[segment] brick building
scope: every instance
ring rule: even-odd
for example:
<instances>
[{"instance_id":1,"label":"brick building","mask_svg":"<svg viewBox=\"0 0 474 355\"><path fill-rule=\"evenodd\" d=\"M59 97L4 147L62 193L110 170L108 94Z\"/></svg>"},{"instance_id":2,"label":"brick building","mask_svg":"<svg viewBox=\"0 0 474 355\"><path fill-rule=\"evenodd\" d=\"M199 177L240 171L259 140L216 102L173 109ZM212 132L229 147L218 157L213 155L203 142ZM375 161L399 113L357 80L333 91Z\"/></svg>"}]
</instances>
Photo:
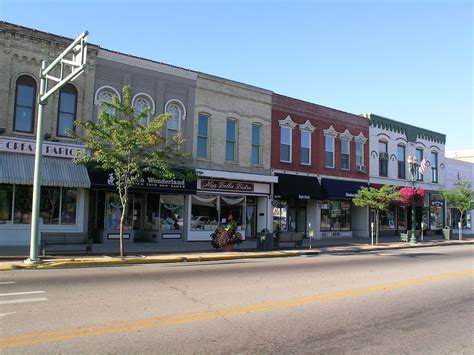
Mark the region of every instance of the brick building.
<instances>
[{"instance_id":1,"label":"brick building","mask_svg":"<svg viewBox=\"0 0 474 355\"><path fill-rule=\"evenodd\" d=\"M368 186L368 148L369 124L366 118L334 109L275 94L272 101L272 146L271 161L273 173L279 177L279 183L275 185L273 205L274 229L303 232L316 238L361 236L368 237L368 209L355 207L351 200L354 195L361 186Z\"/></svg>"}]
</instances>

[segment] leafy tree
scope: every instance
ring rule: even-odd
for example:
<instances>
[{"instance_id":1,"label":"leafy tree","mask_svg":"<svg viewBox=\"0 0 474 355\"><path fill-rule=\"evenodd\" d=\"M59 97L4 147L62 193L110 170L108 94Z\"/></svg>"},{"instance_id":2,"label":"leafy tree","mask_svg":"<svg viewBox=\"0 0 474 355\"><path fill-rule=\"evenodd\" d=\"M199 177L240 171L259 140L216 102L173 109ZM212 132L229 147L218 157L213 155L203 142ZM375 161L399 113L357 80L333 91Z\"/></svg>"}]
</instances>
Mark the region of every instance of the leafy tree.
<instances>
[{"instance_id":1,"label":"leafy tree","mask_svg":"<svg viewBox=\"0 0 474 355\"><path fill-rule=\"evenodd\" d=\"M460 213L460 218L461 228L459 228L459 240L462 240L462 227L463 217L466 211L470 210L472 207L472 201L474 196L474 192L472 190L472 186L470 182L462 181L457 183L453 189L446 191L442 191L443 196L447 202L449 207L457 209Z\"/></svg>"},{"instance_id":2,"label":"leafy tree","mask_svg":"<svg viewBox=\"0 0 474 355\"><path fill-rule=\"evenodd\" d=\"M363 187L359 189L352 201L356 206L361 207L368 207L376 210L376 244L378 244L380 225L379 227L380 211L387 210L392 202L400 198L400 193L396 191L396 187L389 185L385 185L380 188L368 187Z\"/></svg>"},{"instance_id":3,"label":"leafy tree","mask_svg":"<svg viewBox=\"0 0 474 355\"><path fill-rule=\"evenodd\" d=\"M181 130L174 136L172 142L166 140L166 136L162 134L169 118L169 114L162 114L151 120L148 126L144 124L149 113L148 108L136 114L132 101L132 94L129 86L124 86L122 90L122 102L117 96L113 97L112 102L99 102L102 108L98 122L88 121L75 121L76 125L83 128L87 139L83 141L90 152L78 156L74 162L100 168L114 173L116 188L122 205L120 224L120 256L124 257L123 228L129 196L129 188L142 178L143 172L150 172L162 179L177 179L196 180L196 175L194 171L186 166L188 155L181 153L180 147L184 142Z\"/></svg>"}]
</instances>

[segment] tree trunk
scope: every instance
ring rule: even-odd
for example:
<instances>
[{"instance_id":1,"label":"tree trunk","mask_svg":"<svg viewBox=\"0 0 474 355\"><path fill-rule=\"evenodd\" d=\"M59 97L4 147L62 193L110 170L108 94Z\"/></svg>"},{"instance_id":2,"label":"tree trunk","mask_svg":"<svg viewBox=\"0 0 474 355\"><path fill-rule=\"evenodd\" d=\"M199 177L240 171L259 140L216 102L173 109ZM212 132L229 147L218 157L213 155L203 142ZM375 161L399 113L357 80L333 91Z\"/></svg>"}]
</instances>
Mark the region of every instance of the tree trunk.
<instances>
[{"instance_id":1,"label":"tree trunk","mask_svg":"<svg viewBox=\"0 0 474 355\"><path fill-rule=\"evenodd\" d=\"M120 222L119 236L120 246L120 257L124 258L124 248L123 229L124 221L125 217L126 209L124 205L122 205L122 212Z\"/></svg>"},{"instance_id":2,"label":"tree trunk","mask_svg":"<svg viewBox=\"0 0 474 355\"><path fill-rule=\"evenodd\" d=\"M378 245L379 239L379 210L377 210L376 215L376 245Z\"/></svg>"}]
</instances>

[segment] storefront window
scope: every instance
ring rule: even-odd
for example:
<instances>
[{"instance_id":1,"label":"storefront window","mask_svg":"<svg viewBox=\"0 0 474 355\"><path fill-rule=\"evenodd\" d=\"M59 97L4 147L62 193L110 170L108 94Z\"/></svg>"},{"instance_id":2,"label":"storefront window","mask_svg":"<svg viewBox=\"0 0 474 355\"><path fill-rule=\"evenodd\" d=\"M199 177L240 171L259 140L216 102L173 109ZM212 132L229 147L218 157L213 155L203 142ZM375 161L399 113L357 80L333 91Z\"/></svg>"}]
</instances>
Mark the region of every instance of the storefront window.
<instances>
[{"instance_id":1,"label":"storefront window","mask_svg":"<svg viewBox=\"0 0 474 355\"><path fill-rule=\"evenodd\" d=\"M158 194L148 193L147 196L146 212L145 225L145 230L152 230L156 231L159 230L159 224L160 220L159 217L159 209L160 199Z\"/></svg>"},{"instance_id":2,"label":"storefront window","mask_svg":"<svg viewBox=\"0 0 474 355\"><path fill-rule=\"evenodd\" d=\"M77 189L63 188L62 191L62 196L61 219L61 224L68 225L72 225L76 224L77 200Z\"/></svg>"},{"instance_id":3,"label":"storefront window","mask_svg":"<svg viewBox=\"0 0 474 355\"><path fill-rule=\"evenodd\" d=\"M458 224L460 220L461 215L458 209L455 209L451 208L449 209L448 210L448 222L451 228L454 229L458 229ZM471 215L470 211L468 211L464 213L462 221L462 229L465 229L470 230L471 228Z\"/></svg>"},{"instance_id":4,"label":"storefront window","mask_svg":"<svg viewBox=\"0 0 474 355\"><path fill-rule=\"evenodd\" d=\"M341 201L335 200L333 201L327 201L321 205L321 231L347 231L351 229L350 216L350 201Z\"/></svg>"},{"instance_id":5,"label":"storefront window","mask_svg":"<svg viewBox=\"0 0 474 355\"><path fill-rule=\"evenodd\" d=\"M6 185L0 184L0 223L5 223L10 222L11 224L12 214L12 210L13 186L11 185Z\"/></svg>"},{"instance_id":6,"label":"storefront window","mask_svg":"<svg viewBox=\"0 0 474 355\"><path fill-rule=\"evenodd\" d=\"M43 224L59 224L59 215L60 187L49 187L43 186L41 189L40 214Z\"/></svg>"},{"instance_id":7,"label":"storefront window","mask_svg":"<svg viewBox=\"0 0 474 355\"><path fill-rule=\"evenodd\" d=\"M25 224L31 224L32 200L32 186L22 185L15 185L15 196L14 219L14 223Z\"/></svg>"},{"instance_id":8,"label":"storefront window","mask_svg":"<svg viewBox=\"0 0 474 355\"><path fill-rule=\"evenodd\" d=\"M117 230L119 229L122 210L122 206L118 194L114 192L107 192L105 198L105 229L113 229ZM125 217L124 229L131 229L130 218Z\"/></svg>"},{"instance_id":9,"label":"storefront window","mask_svg":"<svg viewBox=\"0 0 474 355\"><path fill-rule=\"evenodd\" d=\"M380 212L380 228L383 229L395 229L395 213L396 209L394 205L390 205L388 209Z\"/></svg>"},{"instance_id":10,"label":"storefront window","mask_svg":"<svg viewBox=\"0 0 474 355\"><path fill-rule=\"evenodd\" d=\"M430 200L430 229L433 230L441 229L443 227L444 205L444 201L441 195L432 194Z\"/></svg>"},{"instance_id":11,"label":"storefront window","mask_svg":"<svg viewBox=\"0 0 474 355\"><path fill-rule=\"evenodd\" d=\"M286 201L277 200L273 200L275 201L272 201L273 209L273 230L274 232L281 231L287 231L287 206Z\"/></svg>"},{"instance_id":12,"label":"storefront window","mask_svg":"<svg viewBox=\"0 0 474 355\"><path fill-rule=\"evenodd\" d=\"M401 230L406 230L406 207L402 206L401 206L399 207L398 208L398 219L397 217L398 229Z\"/></svg>"},{"instance_id":13,"label":"storefront window","mask_svg":"<svg viewBox=\"0 0 474 355\"><path fill-rule=\"evenodd\" d=\"M232 215L232 220L238 224L238 228L245 228L244 221L244 215L245 197L227 196L220 196L220 201L221 213L220 215L221 223L226 223Z\"/></svg>"},{"instance_id":14,"label":"storefront window","mask_svg":"<svg viewBox=\"0 0 474 355\"><path fill-rule=\"evenodd\" d=\"M160 222L162 230L183 230L184 202L184 196L180 195L162 195L160 198L161 205L160 212Z\"/></svg>"},{"instance_id":15,"label":"storefront window","mask_svg":"<svg viewBox=\"0 0 474 355\"><path fill-rule=\"evenodd\" d=\"M219 201L218 196L206 195L192 195L191 226L191 230L207 230L212 231L216 229L218 225L218 207Z\"/></svg>"}]
</instances>

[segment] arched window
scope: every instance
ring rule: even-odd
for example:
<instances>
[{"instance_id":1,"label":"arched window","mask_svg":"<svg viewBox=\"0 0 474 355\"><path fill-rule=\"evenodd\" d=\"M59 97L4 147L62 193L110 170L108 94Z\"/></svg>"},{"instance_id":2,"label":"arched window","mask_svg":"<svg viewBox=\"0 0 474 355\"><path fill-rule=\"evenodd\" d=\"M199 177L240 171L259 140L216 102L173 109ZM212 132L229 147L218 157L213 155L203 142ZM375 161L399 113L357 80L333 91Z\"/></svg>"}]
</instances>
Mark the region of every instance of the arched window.
<instances>
[{"instance_id":1,"label":"arched window","mask_svg":"<svg viewBox=\"0 0 474 355\"><path fill-rule=\"evenodd\" d=\"M149 95L141 93L142 94L137 94L133 99L133 105L135 110L134 113L136 116L140 115L140 114L143 110L148 109L148 113L146 117L143 118L142 123L146 127L150 122L151 115L155 114L154 113L155 108L154 103L152 99Z\"/></svg>"},{"instance_id":2,"label":"arched window","mask_svg":"<svg viewBox=\"0 0 474 355\"><path fill-rule=\"evenodd\" d=\"M57 130L57 135L67 137L69 136L69 131L72 132L74 131L74 122L76 119L77 97L77 91L75 87L71 84L67 84L60 90L59 103L58 115Z\"/></svg>"},{"instance_id":3,"label":"arched window","mask_svg":"<svg viewBox=\"0 0 474 355\"><path fill-rule=\"evenodd\" d=\"M117 90L112 87L108 86L103 86L96 91L95 100L94 104L98 106L97 115L97 117L100 117L101 112L105 110L111 114L115 111L112 108L106 107L100 104L101 102L105 102L112 103L112 100L113 96L117 96L120 102L120 95Z\"/></svg>"},{"instance_id":4,"label":"arched window","mask_svg":"<svg viewBox=\"0 0 474 355\"><path fill-rule=\"evenodd\" d=\"M14 121L14 131L32 133L34 129L33 120L34 122L35 110L36 82L31 76L23 75L18 78L16 84L15 108Z\"/></svg>"},{"instance_id":5,"label":"arched window","mask_svg":"<svg viewBox=\"0 0 474 355\"><path fill-rule=\"evenodd\" d=\"M167 140L171 142L173 138L181 127L181 120L183 115L183 111L180 104L175 103L171 103L167 105L166 112L170 114L170 117L167 123Z\"/></svg>"}]
</instances>

